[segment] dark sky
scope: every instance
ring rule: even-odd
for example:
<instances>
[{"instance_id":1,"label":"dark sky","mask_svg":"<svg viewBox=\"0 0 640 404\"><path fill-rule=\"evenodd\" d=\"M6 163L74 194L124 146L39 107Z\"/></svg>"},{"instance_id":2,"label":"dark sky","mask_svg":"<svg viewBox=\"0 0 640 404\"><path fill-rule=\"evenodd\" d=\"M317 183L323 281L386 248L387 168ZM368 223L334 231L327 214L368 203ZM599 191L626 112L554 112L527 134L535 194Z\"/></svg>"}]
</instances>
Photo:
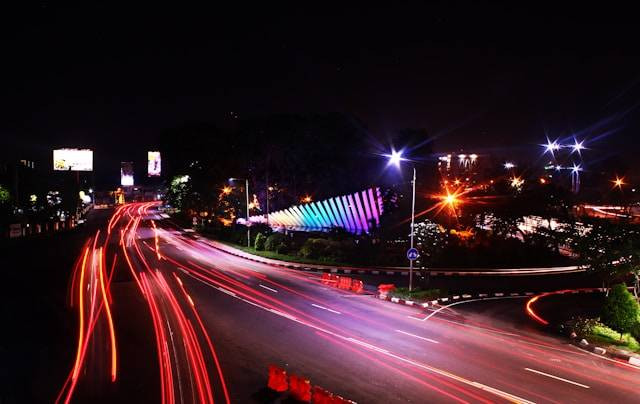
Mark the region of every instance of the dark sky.
<instances>
[{"instance_id":1,"label":"dark sky","mask_svg":"<svg viewBox=\"0 0 640 404\"><path fill-rule=\"evenodd\" d=\"M94 147L96 160L117 167L118 161L139 159L142 152L153 147L158 131L189 121L207 121L229 126L232 111L241 117L282 112L345 112L363 121L374 136L383 137L405 127L424 127L437 138L436 150L464 148L493 153L532 153L547 134L552 138L575 135L586 140L596 159L620 153L631 162L640 149L638 106L640 99L640 52L634 12L601 4L598 8L545 6L510 8L455 2L432 5L381 7L363 5L350 7L324 2L301 7L243 4L231 9L213 3L207 8L168 6L150 3L146 6L121 6L95 3L77 8L42 1L16 8L0 9L1 91L0 133L3 155L48 153L55 146Z\"/></svg>"}]
</instances>

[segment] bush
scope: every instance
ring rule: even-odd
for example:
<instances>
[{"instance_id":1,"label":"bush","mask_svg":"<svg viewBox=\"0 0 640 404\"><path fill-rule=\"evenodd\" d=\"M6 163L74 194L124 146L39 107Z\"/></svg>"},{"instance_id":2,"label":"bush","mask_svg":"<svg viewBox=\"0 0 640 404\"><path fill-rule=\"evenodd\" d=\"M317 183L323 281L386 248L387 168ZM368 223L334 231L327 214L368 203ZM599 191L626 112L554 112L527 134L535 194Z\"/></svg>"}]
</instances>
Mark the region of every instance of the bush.
<instances>
[{"instance_id":1,"label":"bush","mask_svg":"<svg viewBox=\"0 0 640 404\"><path fill-rule=\"evenodd\" d=\"M599 323L598 319L590 318L586 318L579 316L573 317L562 325L561 324L561 329L568 334L574 333L581 338L590 336L593 333L594 329Z\"/></svg>"},{"instance_id":2,"label":"bush","mask_svg":"<svg viewBox=\"0 0 640 404\"><path fill-rule=\"evenodd\" d=\"M631 331L633 327L638 321L639 306L633 295L628 291L625 284L616 284L611 290L604 305L601 318L603 323L621 334Z\"/></svg>"},{"instance_id":3,"label":"bush","mask_svg":"<svg viewBox=\"0 0 640 404\"><path fill-rule=\"evenodd\" d=\"M324 258L328 257L331 252L331 248L333 244L328 240L321 238L310 238L305 241L299 252L299 255L304 258L310 258L315 259L320 258Z\"/></svg>"},{"instance_id":4,"label":"bush","mask_svg":"<svg viewBox=\"0 0 640 404\"><path fill-rule=\"evenodd\" d=\"M417 300L421 301L432 300L441 297L447 296L447 291L442 289L415 289L409 292L408 288L402 287L396 289L390 293L391 296L401 298L408 300Z\"/></svg>"},{"instance_id":5,"label":"bush","mask_svg":"<svg viewBox=\"0 0 640 404\"><path fill-rule=\"evenodd\" d=\"M265 248L265 244L267 237L262 233L257 233L254 244L255 250L264 250Z\"/></svg>"},{"instance_id":6,"label":"bush","mask_svg":"<svg viewBox=\"0 0 640 404\"><path fill-rule=\"evenodd\" d=\"M265 243L264 248L269 251L274 251L278 252L278 249L286 248L286 237L284 234L275 232L267 237Z\"/></svg>"}]
</instances>

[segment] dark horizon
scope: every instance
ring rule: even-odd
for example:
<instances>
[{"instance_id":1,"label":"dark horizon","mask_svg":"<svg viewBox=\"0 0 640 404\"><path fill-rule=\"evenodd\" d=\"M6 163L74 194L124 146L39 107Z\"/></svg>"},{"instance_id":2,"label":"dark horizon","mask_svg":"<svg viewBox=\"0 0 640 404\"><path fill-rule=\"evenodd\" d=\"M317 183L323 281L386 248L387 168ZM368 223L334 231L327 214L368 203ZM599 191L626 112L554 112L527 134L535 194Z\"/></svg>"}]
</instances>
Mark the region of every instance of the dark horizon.
<instances>
[{"instance_id":1,"label":"dark horizon","mask_svg":"<svg viewBox=\"0 0 640 404\"><path fill-rule=\"evenodd\" d=\"M156 148L161 131L194 122L210 123L227 129L239 120L270 114L307 114L339 112L361 122L373 138L385 139L405 128L424 128L435 140L435 151L468 150L499 154L524 153L535 158L536 146L548 138L569 138L575 134L600 156L619 157L631 165L640 140L634 135L640 127L637 116L639 57L634 50L633 25L623 10L597 14L597 10L529 9L464 4L422 6L410 12L405 8L344 8L338 16L330 9L208 9L134 8L125 10L102 4L71 8L44 3L6 11L1 43L6 55L0 135L3 139L3 158L49 158L53 147L95 147L96 159L117 172L120 161L144 161L143 153Z\"/></svg>"}]
</instances>

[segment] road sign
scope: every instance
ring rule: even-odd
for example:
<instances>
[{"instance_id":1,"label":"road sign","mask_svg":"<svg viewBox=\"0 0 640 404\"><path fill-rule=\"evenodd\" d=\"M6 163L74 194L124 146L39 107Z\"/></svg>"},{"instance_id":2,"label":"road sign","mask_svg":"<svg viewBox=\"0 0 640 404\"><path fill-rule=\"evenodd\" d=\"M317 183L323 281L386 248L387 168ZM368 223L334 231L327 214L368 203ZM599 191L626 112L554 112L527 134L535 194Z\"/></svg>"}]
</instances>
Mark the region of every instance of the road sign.
<instances>
[{"instance_id":1,"label":"road sign","mask_svg":"<svg viewBox=\"0 0 640 404\"><path fill-rule=\"evenodd\" d=\"M417 249L415 248L411 248L407 250L407 258L412 261L417 259L419 257L419 253Z\"/></svg>"}]
</instances>

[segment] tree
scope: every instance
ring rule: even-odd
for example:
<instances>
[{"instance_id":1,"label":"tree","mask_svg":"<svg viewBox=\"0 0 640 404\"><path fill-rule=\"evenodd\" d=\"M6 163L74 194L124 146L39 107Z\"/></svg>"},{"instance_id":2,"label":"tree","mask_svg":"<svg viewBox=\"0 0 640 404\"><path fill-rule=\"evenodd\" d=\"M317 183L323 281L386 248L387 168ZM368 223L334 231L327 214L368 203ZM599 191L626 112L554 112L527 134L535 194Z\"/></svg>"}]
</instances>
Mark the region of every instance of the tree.
<instances>
[{"instance_id":1,"label":"tree","mask_svg":"<svg viewBox=\"0 0 640 404\"><path fill-rule=\"evenodd\" d=\"M254 244L255 250L264 250L265 248L265 244L267 237L261 232L256 235Z\"/></svg>"},{"instance_id":2,"label":"tree","mask_svg":"<svg viewBox=\"0 0 640 404\"><path fill-rule=\"evenodd\" d=\"M632 274L634 278L634 294L637 299L640 287L640 235L636 229L635 229L624 232L626 236L623 240L620 250L620 257L617 264L618 268L618 272Z\"/></svg>"},{"instance_id":3,"label":"tree","mask_svg":"<svg viewBox=\"0 0 640 404\"><path fill-rule=\"evenodd\" d=\"M173 177L165 197L170 206L177 209L182 211L185 207L188 192L191 188L189 181L190 179L188 175L181 175Z\"/></svg>"},{"instance_id":4,"label":"tree","mask_svg":"<svg viewBox=\"0 0 640 404\"><path fill-rule=\"evenodd\" d=\"M639 308L638 303L634 297L628 291L625 284L617 284L612 288L608 297L602 310L601 320L609 327L620 333L621 340L624 333L629 332L638 320L638 316Z\"/></svg>"},{"instance_id":5,"label":"tree","mask_svg":"<svg viewBox=\"0 0 640 404\"><path fill-rule=\"evenodd\" d=\"M629 253L638 247L638 232L632 225L613 223L607 220L594 220L581 230L577 230L569 239L572 250L578 255L582 265L589 271L598 274L602 281L604 287L622 275L629 273L630 269L638 267L637 253ZM624 260L625 255L629 258ZM632 259L635 255L636 259Z\"/></svg>"},{"instance_id":6,"label":"tree","mask_svg":"<svg viewBox=\"0 0 640 404\"><path fill-rule=\"evenodd\" d=\"M10 199L10 194L8 190L1 185L0 186L0 205L3 205L8 203Z\"/></svg>"}]
</instances>

